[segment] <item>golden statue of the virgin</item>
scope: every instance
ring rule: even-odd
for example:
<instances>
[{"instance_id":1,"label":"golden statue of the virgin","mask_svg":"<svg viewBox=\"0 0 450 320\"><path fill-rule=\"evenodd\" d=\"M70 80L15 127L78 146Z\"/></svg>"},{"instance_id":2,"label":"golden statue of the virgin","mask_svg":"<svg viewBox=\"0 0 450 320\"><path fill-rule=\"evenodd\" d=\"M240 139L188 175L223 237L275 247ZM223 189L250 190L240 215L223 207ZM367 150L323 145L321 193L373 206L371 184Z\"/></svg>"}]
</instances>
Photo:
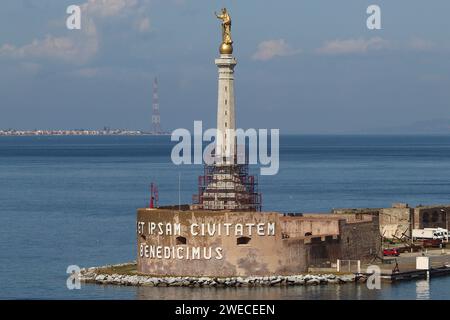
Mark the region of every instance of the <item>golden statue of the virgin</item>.
<instances>
[{"instance_id":1,"label":"golden statue of the virgin","mask_svg":"<svg viewBox=\"0 0 450 320\"><path fill-rule=\"evenodd\" d=\"M220 49L220 53L223 54L231 54L233 50L232 44L233 44L232 38L231 35L231 18L226 8L221 9L221 14L218 14L215 12L216 17L221 20L222 20L222 43Z\"/></svg>"}]
</instances>

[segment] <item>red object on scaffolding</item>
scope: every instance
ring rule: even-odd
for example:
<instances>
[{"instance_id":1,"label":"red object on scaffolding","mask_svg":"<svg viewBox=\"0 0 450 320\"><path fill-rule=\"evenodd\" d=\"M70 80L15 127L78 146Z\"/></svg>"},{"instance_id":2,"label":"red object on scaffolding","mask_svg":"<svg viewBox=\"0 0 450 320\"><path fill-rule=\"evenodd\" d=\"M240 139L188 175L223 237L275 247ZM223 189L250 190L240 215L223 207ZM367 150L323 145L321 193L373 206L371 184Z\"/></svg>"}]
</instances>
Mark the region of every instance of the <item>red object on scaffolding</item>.
<instances>
[{"instance_id":1,"label":"red object on scaffolding","mask_svg":"<svg viewBox=\"0 0 450 320\"><path fill-rule=\"evenodd\" d=\"M154 208L157 207L157 204L159 200L158 187L157 189L156 183L155 185L152 181L150 189L151 193L150 202L150 208Z\"/></svg>"}]
</instances>

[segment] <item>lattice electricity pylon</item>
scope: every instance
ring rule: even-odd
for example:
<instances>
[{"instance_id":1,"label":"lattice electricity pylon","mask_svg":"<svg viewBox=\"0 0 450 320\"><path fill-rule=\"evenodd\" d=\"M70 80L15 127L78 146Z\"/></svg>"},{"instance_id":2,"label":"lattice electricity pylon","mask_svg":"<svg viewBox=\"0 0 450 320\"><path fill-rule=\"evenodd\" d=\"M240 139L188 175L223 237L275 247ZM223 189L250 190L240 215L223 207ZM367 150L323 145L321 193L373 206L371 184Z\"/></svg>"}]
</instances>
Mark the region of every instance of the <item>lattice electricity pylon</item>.
<instances>
[{"instance_id":1,"label":"lattice electricity pylon","mask_svg":"<svg viewBox=\"0 0 450 320\"><path fill-rule=\"evenodd\" d=\"M156 76L153 83L153 94L152 115L152 133L154 134L158 134L162 133L160 119L159 97L158 92L158 82Z\"/></svg>"}]
</instances>

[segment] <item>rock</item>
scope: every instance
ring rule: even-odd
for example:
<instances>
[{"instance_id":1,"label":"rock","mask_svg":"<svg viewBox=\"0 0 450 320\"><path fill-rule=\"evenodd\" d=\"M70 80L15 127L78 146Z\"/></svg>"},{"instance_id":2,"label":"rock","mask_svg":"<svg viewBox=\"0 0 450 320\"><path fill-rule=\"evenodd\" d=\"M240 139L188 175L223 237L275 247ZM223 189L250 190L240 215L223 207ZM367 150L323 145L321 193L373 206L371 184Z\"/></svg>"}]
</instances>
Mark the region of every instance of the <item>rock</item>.
<instances>
[{"instance_id":1,"label":"rock","mask_svg":"<svg viewBox=\"0 0 450 320\"><path fill-rule=\"evenodd\" d=\"M307 283L305 284L310 285L318 285L320 284L320 280L316 279L311 279L305 282Z\"/></svg>"},{"instance_id":2,"label":"rock","mask_svg":"<svg viewBox=\"0 0 450 320\"><path fill-rule=\"evenodd\" d=\"M216 282L220 284L223 284L227 281L223 278L218 278L217 277Z\"/></svg>"},{"instance_id":3,"label":"rock","mask_svg":"<svg viewBox=\"0 0 450 320\"><path fill-rule=\"evenodd\" d=\"M154 284L152 280L150 279L145 279L142 284L144 286L154 286Z\"/></svg>"},{"instance_id":4,"label":"rock","mask_svg":"<svg viewBox=\"0 0 450 320\"><path fill-rule=\"evenodd\" d=\"M328 280L326 277L322 276L319 277L315 279L318 280L321 284L325 284L329 281Z\"/></svg>"},{"instance_id":5,"label":"rock","mask_svg":"<svg viewBox=\"0 0 450 320\"><path fill-rule=\"evenodd\" d=\"M105 276L103 275L98 275L95 277L95 281L99 281L100 282L104 280L105 280Z\"/></svg>"},{"instance_id":6,"label":"rock","mask_svg":"<svg viewBox=\"0 0 450 320\"><path fill-rule=\"evenodd\" d=\"M363 276L360 277L356 280L360 283L364 283L367 282L367 277Z\"/></svg>"},{"instance_id":7,"label":"rock","mask_svg":"<svg viewBox=\"0 0 450 320\"><path fill-rule=\"evenodd\" d=\"M129 285L136 285L138 284L138 280L137 276L130 276L129 278L128 276L128 281Z\"/></svg>"},{"instance_id":8,"label":"rock","mask_svg":"<svg viewBox=\"0 0 450 320\"><path fill-rule=\"evenodd\" d=\"M278 284L282 282L282 279L280 278L275 277L274 279L270 281L270 285L274 285Z\"/></svg>"},{"instance_id":9,"label":"rock","mask_svg":"<svg viewBox=\"0 0 450 320\"><path fill-rule=\"evenodd\" d=\"M338 277L338 280L341 282L345 283L349 282L353 282L354 280L354 276L346 275Z\"/></svg>"},{"instance_id":10,"label":"rock","mask_svg":"<svg viewBox=\"0 0 450 320\"><path fill-rule=\"evenodd\" d=\"M330 284L338 284L339 282L339 280L337 279L328 279L327 283Z\"/></svg>"},{"instance_id":11,"label":"rock","mask_svg":"<svg viewBox=\"0 0 450 320\"><path fill-rule=\"evenodd\" d=\"M207 284L209 282L210 278L204 277L202 277L197 280L199 284Z\"/></svg>"},{"instance_id":12,"label":"rock","mask_svg":"<svg viewBox=\"0 0 450 320\"><path fill-rule=\"evenodd\" d=\"M168 284L168 286L175 287L180 287L182 286L182 282L175 281L175 282Z\"/></svg>"},{"instance_id":13,"label":"rock","mask_svg":"<svg viewBox=\"0 0 450 320\"><path fill-rule=\"evenodd\" d=\"M215 277L180 277L154 277L137 275L109 274L103 274L101 268L88 268L82 270L79 274L80 281L97 283L133 286L156 286L211 287L221 287L226 286L230 287L253 286L299 285L341 284L352 282L366 283L367 277L362 275L344 274L339 275L333 274L308 274L286 275L256 276L245 277L241 276L221 278Z\"/></svg>"}]
</instances>

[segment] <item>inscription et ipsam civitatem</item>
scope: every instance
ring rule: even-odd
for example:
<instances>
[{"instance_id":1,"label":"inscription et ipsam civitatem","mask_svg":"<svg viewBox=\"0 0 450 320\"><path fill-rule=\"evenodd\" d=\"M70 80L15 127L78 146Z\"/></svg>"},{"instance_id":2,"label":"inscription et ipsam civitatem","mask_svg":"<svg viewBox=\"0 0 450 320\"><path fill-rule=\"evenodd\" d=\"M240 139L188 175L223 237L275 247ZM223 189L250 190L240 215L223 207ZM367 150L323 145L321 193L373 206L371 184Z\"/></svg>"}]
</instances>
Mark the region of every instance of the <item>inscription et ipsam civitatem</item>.
<instances>
[{"instance_id":1,"label":"inscription et ipsam civitatem","mask_svg":"<svg viewBox=\"0 0 450 320\"><path fill-rule=\"evenodd\" d=\"M190 236L195 237L233 236L237 237L248 236L246 237L257 236L275 236L275 223L267 222L269 223L216 223L193 223L187 226L187 232ZM209 246L205 247L182 245L169 246L153 245L146 242L139 245L139 254L141 258L157 259L198 260L223 259L223 247L213 247ZM147 222L137 221L137 232L139 235L162 236L183 236L182 227L180 223ZM151 243L152 238L148 239Z\"/></svg>"},{"instance_id":2,"label":"inscription et ipsam civitatem","mask_svg":"<svg viewBox=\"0 0 450 320\"><path fill-rule=\"evenodd\" d=\"M269 223L243 223L245 224L238 223L232 224L234 223L192 223L188 228L190 236L220 236L224 235L229 236L233 234L236 236L251 236L255 234L259 236L275 236L275 223L267 222ZM137 230L138 234L159 235L169 235L182 236L181 231L182 227L180 223L173 223L137 222Z\"/></svg>"}]
</instances>

